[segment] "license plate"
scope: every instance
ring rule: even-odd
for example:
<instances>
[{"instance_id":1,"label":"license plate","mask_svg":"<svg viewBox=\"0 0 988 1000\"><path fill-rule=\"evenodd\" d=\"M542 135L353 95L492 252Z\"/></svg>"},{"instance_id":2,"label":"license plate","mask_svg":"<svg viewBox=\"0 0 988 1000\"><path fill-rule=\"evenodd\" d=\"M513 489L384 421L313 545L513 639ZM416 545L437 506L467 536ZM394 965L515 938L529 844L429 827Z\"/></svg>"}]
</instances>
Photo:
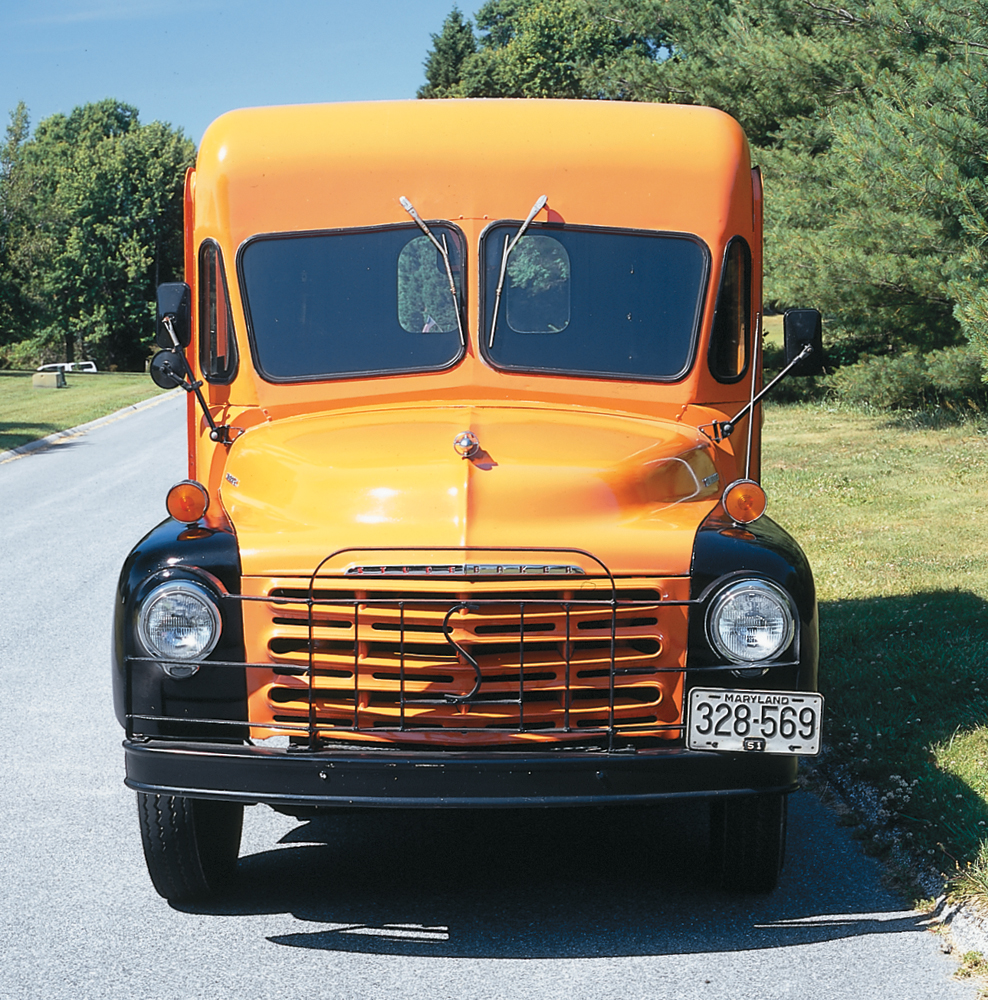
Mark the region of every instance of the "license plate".
<instances>
[{"instance_id":1,"label":"license plate","mask_svg":"<svg viewBox=\"0 0 988 1000\"><path fill-rule=\"evenodd\" d=\"M819 754L824 699L821 694L802 692L693 688L690 693L686 743L690 749L771 753L810 756Z\"/></svg>"}]
</instances>

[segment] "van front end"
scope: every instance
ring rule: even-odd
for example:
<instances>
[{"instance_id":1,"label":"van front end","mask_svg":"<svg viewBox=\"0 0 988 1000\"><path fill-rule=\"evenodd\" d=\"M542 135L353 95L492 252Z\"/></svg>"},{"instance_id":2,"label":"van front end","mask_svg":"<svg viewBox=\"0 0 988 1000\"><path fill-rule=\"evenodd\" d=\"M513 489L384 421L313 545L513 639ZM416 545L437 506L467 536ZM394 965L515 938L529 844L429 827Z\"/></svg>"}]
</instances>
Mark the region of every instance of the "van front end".
<instances>
[{"instance_id":1,"label":"van front end","mask_svg":"<svg viewBox=\"0 0 988 1000\"><path fill-rule=\"evenodd\" d=\"M752 749L689 749L684 709L694 689L795 694L816 689L817 621L812 578L803 555L788 535L765 517L742 529L716 508L696 531L689 576L616 575L586 551L559 549L433 549L345 550L332 554L309 576L240 577L236 538L230 533L165 521L142 541L124 568L117 614L115 687L119 715L125 727L126 784L144 795L269 805L299 817L337 806L456 808L643 804L690 796L746 800L715 805L715 815L769 798L779 804L795 789L797 756L819 743L818 721L794 718L796 748L766 753L753 721L745 730ZM792 608L791 641L762 660L727 658L712 639L712 613L728 591L772 587ZM218 637L196 637L212 649L203 657L166 657L142 644L142 634L186 648L187 635L168 634L175 608L155 612L170 596L202 632L215 620ZM718 869L722 881L736 882L745 839L735 823ZM780 860L773 856L758 869L742 866L743 886L774 882ZM192 598L213 606L214 616L189 610Z\"/></svg>"},{"instance_id":2,"label":"van front end","mask_svg":"<svg viewBox=\"0 0 988 1000\"><path fill-rule=\"evenodd\" d=\"M188 391L188 477L167 494L168 516L127 557L117 595L113 666L115 712L125 731L126 784L137 792L144 855L156 890L171 901L217 892L235 872L244 806L262 803L299 818L337 807L468 808L639 805L692 796L710 799L711 868L724 887L762 892L775 886L784 856L787 796L796 788L797 757L819 752L823 704L817 691L817 610L811 571L797 543L766 515L761 485L761 181L738 123L713 109L578 101L437 101L256 109L226 114L209 128L185 188L186 281L159 288L155 382ZM787 357L805 372L819 346L819 315L805 310L787 317Z\"/></svg>"}]
</instances>

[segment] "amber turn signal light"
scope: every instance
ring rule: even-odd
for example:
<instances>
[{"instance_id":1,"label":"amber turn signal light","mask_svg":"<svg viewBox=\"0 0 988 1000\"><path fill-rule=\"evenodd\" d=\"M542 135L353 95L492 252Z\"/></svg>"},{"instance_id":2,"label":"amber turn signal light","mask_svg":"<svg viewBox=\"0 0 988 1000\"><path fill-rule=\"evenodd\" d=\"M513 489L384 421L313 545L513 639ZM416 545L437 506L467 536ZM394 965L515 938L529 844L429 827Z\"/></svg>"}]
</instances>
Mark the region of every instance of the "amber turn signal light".
<instances>
[{"instance_id":1,"label":"amber turn signal light","mask_svg":"<svg viewBox=\"0 0 988 1000\"><path fill-rule=\"evenodd\" d=\"M764 514L767 504L767 500L765 492L759 484L750 480L738 480L730 485L726 490L723 497L723 504L728 514L736 523L745 524L755 521Z\"/></svg>"},{"instance_id":2,"label":"amber turn signal light","mask_svg":"<svg viewBox=\"0 0 988 1000\"><path fill-rule=\"evenodd\" d=\"M193 523L204 515L209 505L209 499L208 492L202 484L192 480L185 480L174 485L168 492L166 499L166 508L169 515L176 520L185 523Z\"/></svg>"}]
</instances>

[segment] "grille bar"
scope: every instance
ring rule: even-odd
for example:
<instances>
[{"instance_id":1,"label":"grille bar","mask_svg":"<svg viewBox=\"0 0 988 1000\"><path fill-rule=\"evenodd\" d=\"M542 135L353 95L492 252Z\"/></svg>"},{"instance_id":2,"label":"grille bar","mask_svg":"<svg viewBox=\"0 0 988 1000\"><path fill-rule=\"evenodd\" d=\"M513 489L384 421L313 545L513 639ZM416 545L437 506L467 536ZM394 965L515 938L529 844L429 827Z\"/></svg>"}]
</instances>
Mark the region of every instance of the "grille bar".
<instances>
[{"instance_id":1,"label":"grille bar","mask_svg":"<svg viewBox=\"0 0 988 1000\"><path fill-rule=\"evenodd\" d=\"M605 593L584 597L578 592L560 591L561 580L522 583L537 590L521 593L505 577L503 559L488 564L497 568L497 589L485 590L487 563L462 561L467 593L458 590L455 572L429 582L430 590L383 591L381 586L395 586L394 573L326 572L326 565L338 557L385 550L341 550L324 560L310 577L308 589L272 587L265 596L276 615L280 639L264 651L273 661L294 671L304 665L310 739L317 744L322 726L341 726L340 710L344 708L352 732L397 728L398 733L430 728L469 733L484 729L543 730L564 733L602 731L612 740L617 729L646 727L679 732L683 655L668 656L656 609L683 606L655 591L622 601L613 575L602 562L586 552L568 549L592 564L593 578ZM273 683L265 691L269 704L294 705L293 684L277 689ZM305 648L292 646L293 621L305 622ZM348 649L350 698L343 696L347 679L335 665ZM397 688L385 665L397 659ZM447 643L446 654L427 639L431 634ZM515 684L508 684L504 670L515 663ZM470 552L496 550L438 549L464 557ZM648 648L629 644L641 633ZM292 717L281 713L271 721L284 724ZM574 618L582 639L573 640ZM583 569L570 575L588 579ZM329 639L328 628L341 638Z\"/></svg>"}]
</instances>

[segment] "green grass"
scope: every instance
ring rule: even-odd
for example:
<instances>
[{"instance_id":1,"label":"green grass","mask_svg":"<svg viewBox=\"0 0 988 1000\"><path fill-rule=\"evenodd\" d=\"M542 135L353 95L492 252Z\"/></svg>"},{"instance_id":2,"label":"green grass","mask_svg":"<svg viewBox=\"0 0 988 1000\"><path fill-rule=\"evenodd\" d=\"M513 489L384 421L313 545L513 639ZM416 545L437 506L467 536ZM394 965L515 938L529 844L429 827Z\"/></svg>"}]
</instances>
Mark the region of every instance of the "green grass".
<instances>
[{"instance_id":1,"label":"green grass","mask_svg":"<svg viewBox=\"0 0 988 1000\"><path fill-rule=\"evenodd\" d=\"M778 349L783 348L783 314L768 316L763 316L762 325L765 338L767 344Z\"/></svg>"},{"instance_id":2,"label":"green grass","mask_svg":"<svg viewBox=\"0 0 988 1000\"><path fill-rule=\"evenodd\" d=\"M821 630L821 688L827 699L826 737L833 758L879 789L883 799L878 822L950 877L982 884L968 895L988 896L988 695L988 425L976 421L945 423L939 418L868 413L824 403L767 407L765 428L763 481L769 496L769 514L791 532L807 552L817 581Z\"/></svg>"},{"instance_id":3,"label":"green grass","mask_svg":"<svg viewBox=\"0 0 988 1000\"><path fill-rule=\"evenodd\" d=\"M70 374L66 376L67 387L59 389L33 389L30 372L0 371L0 451L7 450L48 435L95 419L160 393L147 375L134 373Z\"/></svg>"},{"instance_id":4,"label":"green grass","mask_svg":"<svg viewBox=\"0 0 988 1000\"><path fill-rule=\"evenodd\" d=\"M967 951L961 957L961 965L953 977L957 980L971 979L982 980L978 995L979 1000L984 1000L988 994L988 961L980 951Z\"/></svg>"}]
</instances>

